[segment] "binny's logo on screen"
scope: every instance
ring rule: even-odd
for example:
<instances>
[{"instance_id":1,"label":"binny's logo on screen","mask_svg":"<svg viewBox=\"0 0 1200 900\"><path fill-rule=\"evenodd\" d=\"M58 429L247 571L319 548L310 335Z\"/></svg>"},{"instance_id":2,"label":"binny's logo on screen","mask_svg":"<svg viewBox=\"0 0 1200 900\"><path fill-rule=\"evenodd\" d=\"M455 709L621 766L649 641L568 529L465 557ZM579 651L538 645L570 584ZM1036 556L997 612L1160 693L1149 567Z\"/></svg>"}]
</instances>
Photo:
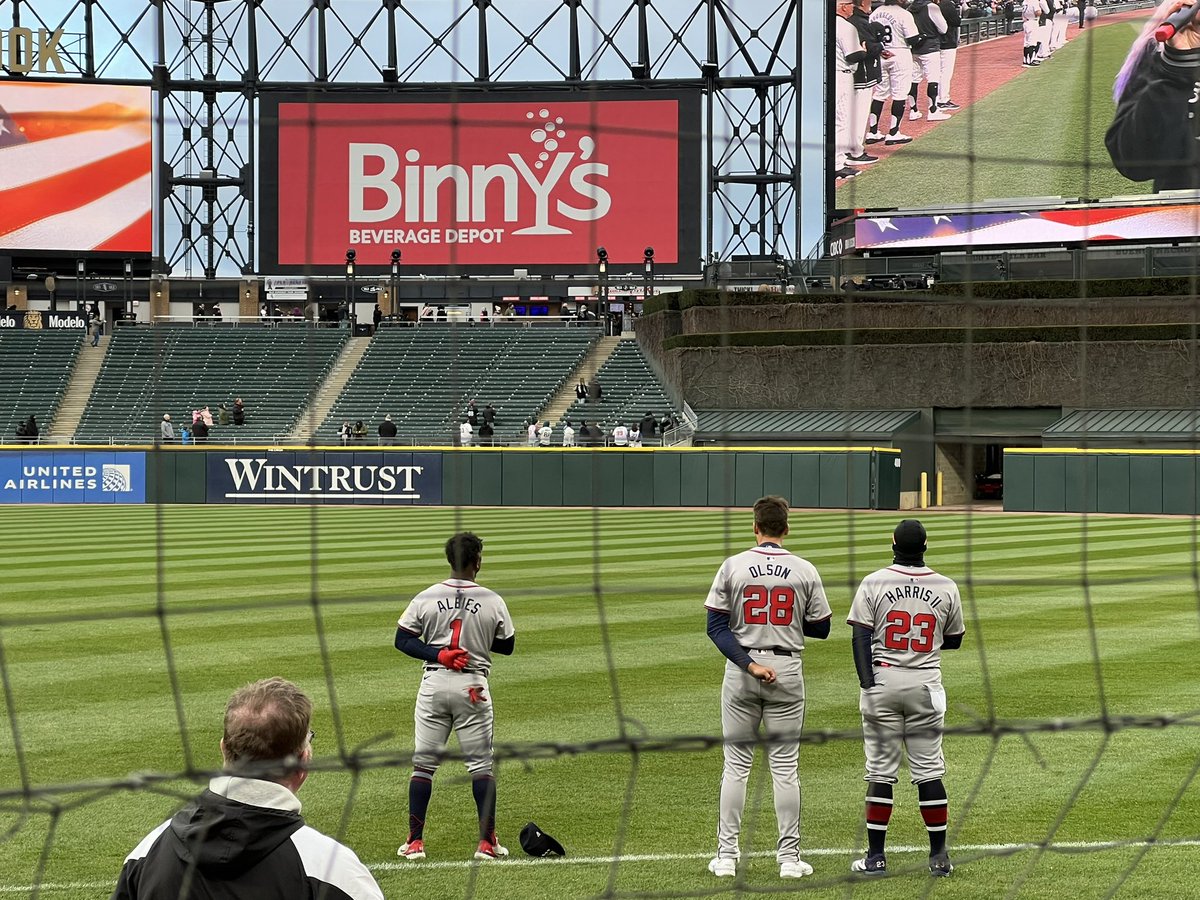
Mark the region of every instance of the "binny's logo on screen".
<instances>
[{"instance_id":1,"label":"binny's logo on screen","mask_svg":"<svg viewBox=\"0 0 1200 900\"><path fill-rule=\"evenodd\" d=\"M393 223L390 229L352 229L351 243L384 243L401 240L396 233L402 231L419 243L501 242L506 229L494 227L501 221L516 225L509 234L534 236L573 235L575 223L590 223L606 217L612 207L612 197L602 182L609 177L609 166L597 158L597 146L593 135L572 130L570 124L546 107L524 113L529 126L528 145L510 148L496 147L496 159L483 164L459 165L452 160L427 158L416 148L400 148L384 143L349 143L349 218L351 223ZM455 223L477 227L436 229L427 227L444 221L447 216ZM452 210L443 211L442 203L452 196ZM449 183L453 190L442 190Z\"/></svg>"}]
</instances>

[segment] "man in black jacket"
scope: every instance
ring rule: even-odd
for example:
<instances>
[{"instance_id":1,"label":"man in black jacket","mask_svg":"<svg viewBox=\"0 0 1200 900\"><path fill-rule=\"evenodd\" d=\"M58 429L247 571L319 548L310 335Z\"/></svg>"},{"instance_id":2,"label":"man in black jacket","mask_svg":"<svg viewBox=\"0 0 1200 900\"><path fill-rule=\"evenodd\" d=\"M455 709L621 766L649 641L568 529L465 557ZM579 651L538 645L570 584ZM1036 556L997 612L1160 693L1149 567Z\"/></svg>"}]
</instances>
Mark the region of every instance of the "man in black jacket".
<instances>
[{"instance_id":1,"label":"man in black jacket","mask_svg":"<svg viewBox=\"0 0 1200 900\"><path fill-rule=\"evenodd\" d=\"M379 442L381 446L389 446L394 445L397 434L397 427L390 414L387 414L378 427Z\"/></svg>"},{"instance_id":2,"label":"man in black jacket","mask_svg":"<svg viewBox=\"0 0 1200 900\"><path fill-rule=\"evenodd\" d=\"M243 686L227 702L221 748L226 773L211 780L208 789L172 818L151 832L127 857L111 900L223 898L253 900L384 900L380 887L352 850L305 824L295 792L304 783L312 754L311 701L296 685L278 677Z\"/></svg>"},{"instance_id":3,"label":"man in black jacket","mask_svg":"<svg viewBox=\"0 0 1200 900\"><path fill-rule=\"evenodd\" d=\"M948 114L939 109L939 84L941 80L941 55L942 39L948 29L948 25L937 2L933 0L914 0L909 7L919 29L919 37L912 49L914 64L912 84L910 90L909 120L918 120L923 117L918 108L919 85L924 80L929 101L928 121L937 121L949 118Z\"/></svg>"}]
</instances>

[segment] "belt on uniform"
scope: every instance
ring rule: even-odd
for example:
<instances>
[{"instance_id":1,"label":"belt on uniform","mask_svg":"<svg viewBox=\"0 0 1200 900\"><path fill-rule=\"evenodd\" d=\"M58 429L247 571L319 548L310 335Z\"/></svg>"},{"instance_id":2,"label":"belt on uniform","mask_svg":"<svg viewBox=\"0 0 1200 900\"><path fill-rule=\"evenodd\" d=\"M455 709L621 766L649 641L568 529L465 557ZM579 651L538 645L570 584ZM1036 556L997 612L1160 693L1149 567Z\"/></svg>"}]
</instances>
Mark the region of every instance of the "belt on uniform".
<instances>
[{"instance_id":1,"label":"belt on uniform","mask_svg":"<svg viewBox=\"0 0 1200 900\"><path fill-rule=\"evenodd\" d=\"M873 665L877 667L894 668L903 668L901 669L920 671L933 670L940 667L934 666L925 666L921 667L915 666L903 666L882 661L873 661Z\"/></svg>"},{"instance_id":2,"label":"belt on uniform","mask_svg":"<svg viewBox=\"0 0 1200 900\"><path fill-rule=\"evenodd\" d=\"M782 648L752 648L752 652L770 653L776 655L790 657L794 655L794 651Z\"/></svg>"}]
</instances>

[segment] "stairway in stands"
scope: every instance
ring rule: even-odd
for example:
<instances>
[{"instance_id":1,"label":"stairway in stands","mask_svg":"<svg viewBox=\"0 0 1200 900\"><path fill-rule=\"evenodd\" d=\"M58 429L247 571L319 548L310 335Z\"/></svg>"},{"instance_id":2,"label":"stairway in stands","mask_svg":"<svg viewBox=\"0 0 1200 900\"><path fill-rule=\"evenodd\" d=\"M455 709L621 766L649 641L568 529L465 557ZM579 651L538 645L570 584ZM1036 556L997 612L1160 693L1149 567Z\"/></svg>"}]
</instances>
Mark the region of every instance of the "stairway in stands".
<instances>
[{"instance_id":1,"label":"stairway in stands","mask_svg":"<svg viewBox=\"0 0 1200 900\"><path fill-rule=\"evenodd\" d=\"M330 412L371 342L371 337L352 337L347 342L330 373L319 389L310 406L303 412L288 439L302 443L337 444L336 434L318 434L312 442L313 433Z\"/></svg>"},{"instance_id":2,"label":"stairway in stands","mask_svg":"<svg viewBox=\"0 0 1200 900\"><path fill-rule=\"evenodd\" d=\"M71 441L83 415L102 365L111 337L106 334L100 338L99 347L92 347L90 339L83 342L65 393L45 442L56 444L65 444Z\"/></svg>"},{"instance_id":3,"label":"stairway in stands","mask_svg":"<svg viewBox=\"0 0 1200 900\"><path fill-rule=\"evenodd\" d=\"M594 348L567 380L564 386L541 413L541 419L551 421L556 427L576 399L575 389L580 380L589 381L609 358L623 339L635 339L616 336L607 336L599 339Z\"/></svg>"}]
</instances>

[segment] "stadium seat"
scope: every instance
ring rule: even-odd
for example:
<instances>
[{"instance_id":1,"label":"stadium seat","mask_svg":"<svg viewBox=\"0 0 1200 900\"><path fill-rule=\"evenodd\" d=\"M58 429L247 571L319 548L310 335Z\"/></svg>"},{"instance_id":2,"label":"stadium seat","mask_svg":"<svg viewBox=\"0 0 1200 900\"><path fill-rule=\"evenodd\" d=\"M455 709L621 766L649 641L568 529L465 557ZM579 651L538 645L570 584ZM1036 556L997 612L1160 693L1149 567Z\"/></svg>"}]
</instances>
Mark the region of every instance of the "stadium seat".
<instances>
[{"instance_id":1,"label":"stadium seat","mask_svg":"<svg viewBox=\"0 0 1200 900\"><path fill-rule=\"evenodd\" d=\"M243 397L247 412L245 425L210 429L209 442L271 442L287 434L335 361L347 338L347 331L302 327L216 329L160 326L152 329L132 328L116 330L75 438L80 442L151 442L158 437L162 413L171 413L177 432L191 423L191 410L209 406L215 422L222 402L231 408L235 397Z\"/></svg>"},{"instance_id":2,"label":"stadium seat","mask_svg":"<svg viewBox=\"0 0 1200 900\"><path fill-rule=\"evenodd\" d=\"M598 327L523 327L516 325L491 326L456 324L424 324L416 328L390 328L377 334L318 433L317 442L333 443L342 421L367 423L371 443L376 442L376 429L385 414L391 414L398 428L398 443L448 443L457 438L459 425L469 401L476 400L480 409L490 402L497 410L496 442L524 440L524 422L546 405L599 338Z\"/></svg>"},{"instance_id":3,"label":"stadium seat","mask_svg":"<svg viewBox=\"0 0 1200 900\"><path fill-rule=\"evenodd\" d=\"M42 439L47 435L67 387L83 338L82 331L20 329L0 332L0 440L6 443L16 441L16 425L34 414Z\"/></svg>"}]
</instances>

